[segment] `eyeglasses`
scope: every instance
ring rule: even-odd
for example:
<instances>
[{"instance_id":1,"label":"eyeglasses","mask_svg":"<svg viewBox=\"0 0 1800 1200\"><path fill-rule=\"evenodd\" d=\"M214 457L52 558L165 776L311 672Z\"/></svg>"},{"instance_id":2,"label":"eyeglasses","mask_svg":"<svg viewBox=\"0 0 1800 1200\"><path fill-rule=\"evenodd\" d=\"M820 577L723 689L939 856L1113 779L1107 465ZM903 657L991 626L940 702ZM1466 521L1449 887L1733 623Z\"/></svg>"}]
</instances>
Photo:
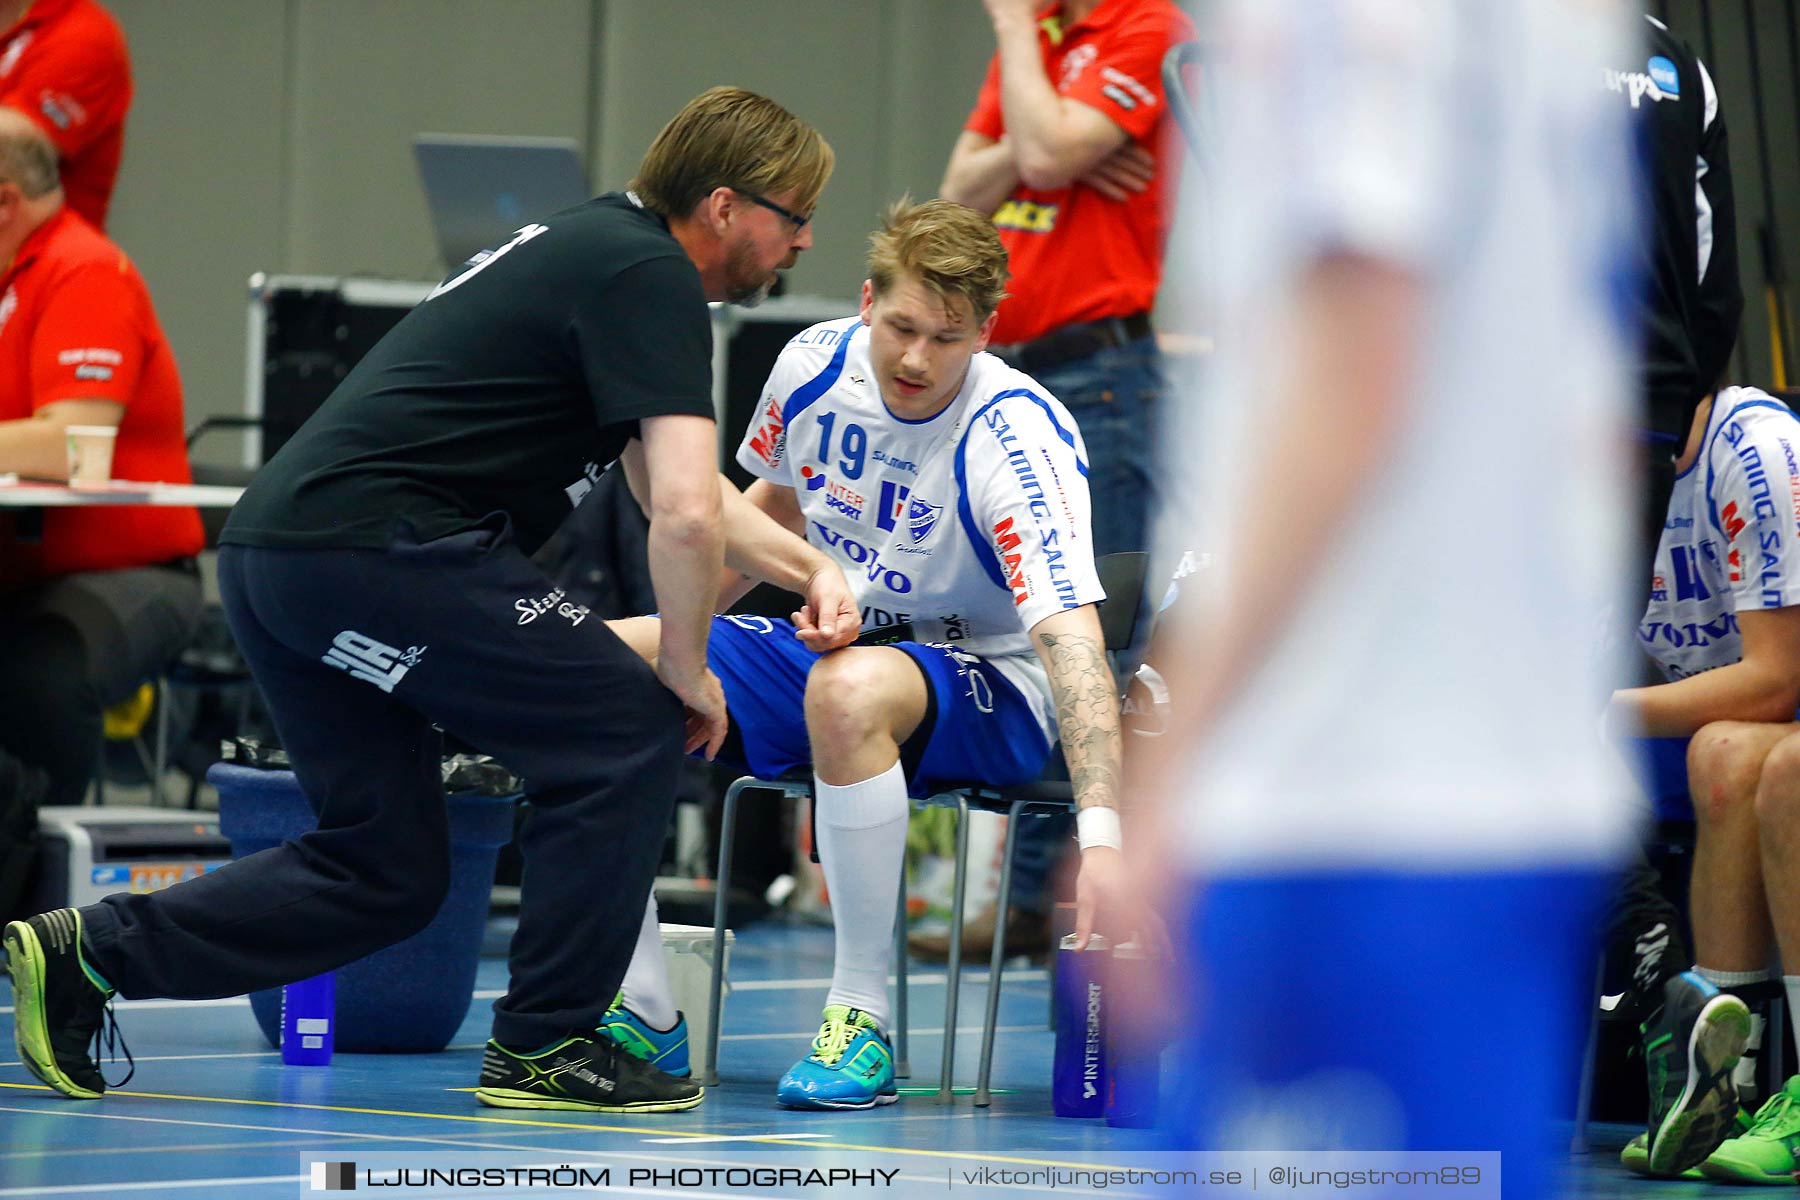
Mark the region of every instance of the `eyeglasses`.
<instances>
[{"instance_id":1,"label":"eyeglasses","mask_svg":"<svg viewBox=\"0 0 1800 1200\"><path fill-rule=\"evenodd\" d=\"M793 235L797 237L812 219L809 215L800 215L758 194L738 189L732 189L750 200L755 204L776 214L793 226Z\"/></svg>"}]
</instances>

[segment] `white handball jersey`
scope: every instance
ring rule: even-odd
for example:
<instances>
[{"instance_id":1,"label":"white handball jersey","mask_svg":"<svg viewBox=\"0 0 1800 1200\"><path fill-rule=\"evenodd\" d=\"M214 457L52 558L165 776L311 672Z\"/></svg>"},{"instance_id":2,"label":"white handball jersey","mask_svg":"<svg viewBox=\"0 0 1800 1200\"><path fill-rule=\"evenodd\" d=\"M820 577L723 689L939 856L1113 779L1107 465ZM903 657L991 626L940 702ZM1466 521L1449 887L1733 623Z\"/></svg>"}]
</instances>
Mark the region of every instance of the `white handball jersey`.
<instances>
[{"instance_id":1,"label":"white handball jersey","mask_svg":"<svg viewBox=\"0 0 1800 1200\"><path fill-rule=\"evenodd\" d=\"M1739 661L1743 654L1736 614L1800 605L1800 422L1784 404L1756 388L1726 388L1717 394L1698 458L1676 480L1656 558L1650 596L1638 633L1645 652L1672 681Z\"/></svg>"},{"instance_id":2,"label":"white handball jersey","mask_svg":"<svg viewBox=\"0 0 1800 1200\"><path fill-rule=\"evenodd\" d=\"M1194 755L1183 829L1189 865L1207 871L1514 869L1549 863L1590 864L1619 852L1630 836L1634 805L1596 732L1614 661L1596 653L1608 604L1624 614L1626 522L1635 504L1624 483L1629 385L1621 323L1629 292L1631 164L1623 110L1604 89L1604 71L1629 53L1630 15L1604 0L1236 0L1221 6L1207 84L1217 104L1203 233L1175 251L1208 277L1218 352L1208 367L1195 428L1175 441L1170 471L1188 476L1170 538L1214 557L1193 582L1204 604L1240 558L1232 539L1253 528L1260 496L1244 471L1284 439L1278 381L1291 362L1292 304L1302 274L1333 255L1365 256L1409 270L1422 287L1414 378L1379 472L1339 521L1266 656ZM1307 488L1310 464L1289 459L1281 486Z\"/></svg>"},{"instance_id":3,"label":"white handball jersey","mask_svg":"<svg viewBox=\"0 0 1800 1200\"><path fill-rule=\"evenodd\" d=\"M1032 701L1048 739L1056 741L1054 706L1028 631L1047 616L1104 599L1093 561L1085 451L1077 426L1061 404L1030 377L985 352L974 356L960 393L943 412L925 421L907 421L888 411L870 368L867 327L855 316L813 326L792 339L778 357L736 459L751 474L795 490L805 519L807 540L840 564L858 600L865 630L910 623L919 642L941 642L989 659Z\"/></svg>"}]
</instances>

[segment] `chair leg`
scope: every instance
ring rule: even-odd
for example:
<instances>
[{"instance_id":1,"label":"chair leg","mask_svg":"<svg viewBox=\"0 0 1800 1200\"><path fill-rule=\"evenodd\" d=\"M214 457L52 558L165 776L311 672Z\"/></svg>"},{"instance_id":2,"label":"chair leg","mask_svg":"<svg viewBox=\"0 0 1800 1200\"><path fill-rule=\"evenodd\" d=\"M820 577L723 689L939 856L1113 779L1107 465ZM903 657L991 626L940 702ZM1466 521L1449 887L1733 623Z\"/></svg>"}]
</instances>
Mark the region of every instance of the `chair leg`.
<instances>
[{"instance_id":1,"label":"chair leg","mask_svg":"<svg viewBox=\"0 0 1800 1200\"><path fill-rule=\"evenodd\" d=\"M937 1102L946 1105L954 1103L953 1080L960 983L963 913L967 887L969 826L969 808L966 796L956 794L957 826L955 845L955 868L946 978L947 994L940 1085Z\"/></svg>"},{"instance_id":2,"label":"chair leg","mask_svg":"<svg viewBox=\"0 0 1800 1200\"><path fill-rule=\"evenodd\" d=\"M979 1070L974 1102L976 1107L988 1107L991 1103L990 1080L1005 955L1005 937L1013 869L1013 859L1020 820L1025 807L1025 801L1015 801L1009 809L996 907L996 919L990 965L990 975L984 1020Z\"/></svg>"},{"instance_id":3,"label":"chair leg","mask_svg":"<svg viewBox=\"0 0 1800 1200\"><path fill-rule=\"evenodd\" d=\"M907 939L908 927L906 911L907 885L903 866L901 873L895 931L894 959L896 972L895 995L895 1074L898 1079L909 1079L911 1075L909 1052L908 981L909 961Z\"/></svg>"},{"instance_id":4,"label":"chair leg","mask_svg":"<svg viewBox=\"0 0 1800 1200\"><path fill-rule=\"evenodd\" d=\"M163 785L168 762L169 730L170 718L168 708L170 692L166 678L159 676L155 682L156 725L150 798L152 804L160 807L165 803Z\"/></svg>"},{"instance_id":5,"label":"chair leg","mask_svg":"<svg viewBox=\"0 0 1800 1200\"><path fill-rule=\"evenodd\" d=\"M713 934L709 1005L707 1060L703 1086L718 1086L719 1080L717 1068L720 1042L725 961L725 935L728 919L728 894L737 803L742 789L756 781L746 776L733 782L725 794L721 816L721 849L715 879L715 924Z\"/></svg>"}]
</instances>

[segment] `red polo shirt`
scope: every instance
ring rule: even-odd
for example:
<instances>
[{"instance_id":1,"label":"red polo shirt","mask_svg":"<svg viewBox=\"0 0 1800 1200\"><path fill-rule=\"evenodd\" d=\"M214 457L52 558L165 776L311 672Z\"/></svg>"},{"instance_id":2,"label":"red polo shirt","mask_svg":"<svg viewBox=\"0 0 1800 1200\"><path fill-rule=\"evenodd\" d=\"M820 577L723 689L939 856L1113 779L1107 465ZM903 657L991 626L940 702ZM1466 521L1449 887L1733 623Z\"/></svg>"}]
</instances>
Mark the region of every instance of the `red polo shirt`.
<instances>
[{"instance_id":1,"label":"red polo shirt","mask_svg":"<svg viewBox=\"0 0 1800 1200\"><path fill-rule=\"evenodd\" d=\"M68 206L102 229L121 160L124 122L133 90L126 42L115 19L94 0L34 0L22 18L0 34L0 104L21 110L39 124L57 147Z\"/></svg>"},{"instance_id":2,"label":"red polo shirt","mask_svg":"<svg viewBox=\"0 0 1800 1200\"><path fill-rule=\"evenodd\" d=\"M109 400L125 406L116 441L113 477L141 481L192 482L184 442L182 398L177 369L140 275L122 251L66 207L32 234L0 280L0 420L27 418L40 407L59 400ZM183 507L111 506L44 509L41 541L21 542L8 516L0 515L0 585L12 585L70 573L154 564L197 553L204 539L196 510Z\"/></svg>"},{"instance_id":3,"label":"red polo shirt","mask_svg":"<svg viewBox=\"0 0 1800 1200\"><path fill-rule=\"evenodd\" d=\"M1194 36L1192 23L1170 0L1103 0L1086 18L1063 28L1055 17L1061 3L1049 5L1040 15L1039 37L1048 77L1059 93L1102 112L1158 158L1157 172L1146 191L1116 202L1079 183L1051 191L1019 186L994 214L994 221L1009 255L1012 276L992 340L1004 344L1029 340L1066 324L1146 311L1154 304L1180 160L1180 141L1171 138L1160 68L1169 47ZM999 59L996 53L965 129L998 140L1006 133L1001 103Z\"/></svg>"}]
</instances>

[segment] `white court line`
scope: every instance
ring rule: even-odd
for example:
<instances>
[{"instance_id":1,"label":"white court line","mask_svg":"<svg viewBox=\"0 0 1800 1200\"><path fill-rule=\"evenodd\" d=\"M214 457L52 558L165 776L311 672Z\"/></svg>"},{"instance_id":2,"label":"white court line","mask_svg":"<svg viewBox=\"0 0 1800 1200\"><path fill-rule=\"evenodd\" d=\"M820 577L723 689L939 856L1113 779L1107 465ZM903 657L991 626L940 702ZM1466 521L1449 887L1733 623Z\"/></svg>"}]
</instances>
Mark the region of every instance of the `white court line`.
<instances>
[{"instance_id":1,"label":"white court line","mask_svg":"<svg viewBox=\"0 0 1800 1200\"><path fill-rule=\"evenodd\" d=\"M145 1009L246 1006L250 1003L247 996L196 1000L150 999L132 1000L117 996L113 1002L117 1008L130 1009ZM14 1013L16 1009L12 1006L0 1006L0 1013Z\"/></svg>"},{"instance_id":2,"label":"white court line","mask_svg":"<svg viewBox=\"0 0 1800 1200\"><path fill-rule=\"evenodd\" d=\"M129 1010L144 1009L248 1006L248 996L198 1000L153 999L130 1000L121 997L115 1000L116 1007ZM818 988L829 988L833 981L830 977L814 978L733 981L729 983L729 991L770 991ZM1006 972L1004 979L1008 984L1048 980L1048 972L1041 968L1025 968ZM908 986L931 986L944 984L948 978L946 974L908 974ZM472 999L495 999L505 994L504 989L477 989L472 994ZM0 1006L0 1014L15 1013L14 1006ZM970 982L978 982L986 976L978 975L970 977ZM896 982L895 977L889 976L890 985Z\"/></svg>"},{"instance_id":3,"label":"white court line","mask_svg":"<svg viewBox=\"0 0 1800 1200\"><path fill-rule=\"evenodd\" d=\"M298 1183L310 1179L305 1175L279 1175L273 1176L128 1182L109 1181L99 1185L108 1195L134 1191L229 1187L259 1184ZM95 1184L18 1188L0 1188L0 1196L40 1196L66 1194L95 1195Z\"/></svg>"},{"instance_id":4,"label":"white court line","mask_svg":"<svg viewBox=\"0 0 1800 1200\"><path fill-rule=\"evenodd\" d=\"M691 1145L707 1143L734 1142L755 1140L764 1141L787 1141L807 1139L825 1139L833 1135L821 1133L765 1133L753 1134L680 1137L646 1138L641 1140L650 1144L672 1144Z\"/></svg>"}]
</instances>

